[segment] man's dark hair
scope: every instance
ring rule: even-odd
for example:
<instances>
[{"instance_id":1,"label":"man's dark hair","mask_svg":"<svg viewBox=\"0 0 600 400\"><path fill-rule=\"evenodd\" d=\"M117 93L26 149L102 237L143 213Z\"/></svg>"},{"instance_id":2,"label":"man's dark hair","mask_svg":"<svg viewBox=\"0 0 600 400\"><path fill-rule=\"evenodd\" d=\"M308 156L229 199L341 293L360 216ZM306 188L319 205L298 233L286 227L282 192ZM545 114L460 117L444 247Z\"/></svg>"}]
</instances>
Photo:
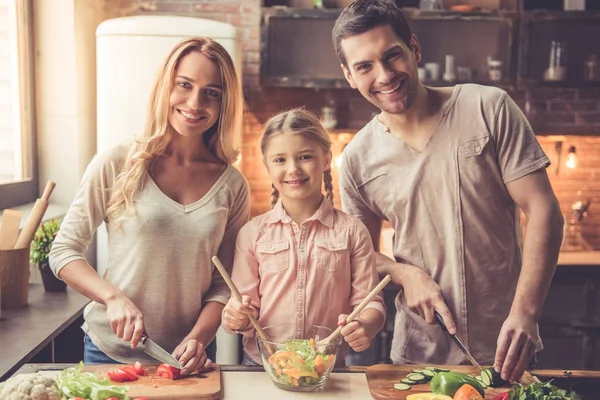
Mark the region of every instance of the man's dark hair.
<instances>
[{"instance_id":1,"label":"man's dark hair","mask_svg":"<svg viewBox=\"0 0 600 400\"><path fill-rule=\"evenodd\" d=\"M356 0L346 7L337 19L332 32L332 36L334 48L338 57L343 64L347 66L347 63L341 47L341 41L346 38L363 33L377 26L390 25L396 35L409 46L412 33L412 31L406 17L392 0Z\"/></svg>"}]
</instances>

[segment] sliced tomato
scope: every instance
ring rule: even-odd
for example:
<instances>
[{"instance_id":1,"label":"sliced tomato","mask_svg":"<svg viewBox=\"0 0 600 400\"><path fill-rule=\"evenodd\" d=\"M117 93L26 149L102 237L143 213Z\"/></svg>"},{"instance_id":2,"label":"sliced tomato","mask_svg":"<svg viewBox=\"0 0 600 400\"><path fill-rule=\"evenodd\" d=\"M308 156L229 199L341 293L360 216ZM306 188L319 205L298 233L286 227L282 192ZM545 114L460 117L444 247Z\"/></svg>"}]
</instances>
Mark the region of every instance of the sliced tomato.
<instances>
[{"instance_id":1,"label":"sliced tomato","mask_svg":"<svg viewBox=\"0 0 600 400\"><path fill-rule=\"evenodd\" d=\"M133 367L138 376L146 376L147 374L146 372L139 361L136 361Z\"/></svg>"},{"instance_id":2,"label":"sliced tomato","mask_svg":"<svg viewBox=\"0 0 600 400\"><path fill-rule=\"evenodd\" d=\"M181 374L181 370L177 368L171 366L167 364L161 364L157 369L156 374L159 376L174 380L180 378Z\"/></svg>"},{"instance_id":3,"label":"sliced tomato","mask_svg":"<svg viewBox=\"0 0 600 400\"><path fill-rule=\"evenodd\" d=\"M115 371L111 371L107 372L107 375L111 381L116 382L123 382L123 374L119 373L116 372L121 370L113 370Z\"/></svg>"},{"instance_id":4,"label":"sliced tomato","mask_svg":"<svg viewBox=\"0 0 600 400\"><path fill-rule=\"evenodd\" d=\"M125 372L126 372L128 376L131 380L134 380L138 379L138 375L134 367L130 366L125 366L120 369Z\"/></svg>"}]
</instances>

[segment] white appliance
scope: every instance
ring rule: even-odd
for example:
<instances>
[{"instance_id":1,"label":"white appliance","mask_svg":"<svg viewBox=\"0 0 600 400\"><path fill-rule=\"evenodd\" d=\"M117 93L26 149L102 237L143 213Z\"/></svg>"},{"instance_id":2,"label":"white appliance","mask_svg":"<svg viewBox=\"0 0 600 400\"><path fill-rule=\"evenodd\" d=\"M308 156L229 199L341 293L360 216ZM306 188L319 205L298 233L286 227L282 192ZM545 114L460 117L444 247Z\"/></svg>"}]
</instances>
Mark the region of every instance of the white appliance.
<instances>
[{"instance_id":1,"label":"white appliance","mask_svg":"<svg viewBox=\"0 0 600 400\"><path fill-rule=\"evenodd\" d=\"M218 42L228 51L234 62L239 76L241 77L241 53L236 28L226 23L198 18L161 15L163 16L135 16L106 20L99 25L96 31L97 70L97 152L107 149L141 132L144 128L151 87L159 67L176 43L188 37L197 36L207 36ZM236 335L229 335L220 330L217 336L217 362L221 364L237 364L239 360L238 353L238 343ZM97 267L99 274L103 275L108 264L107 234L103 223L97 232Z\"/></svg>"}]
</instances>

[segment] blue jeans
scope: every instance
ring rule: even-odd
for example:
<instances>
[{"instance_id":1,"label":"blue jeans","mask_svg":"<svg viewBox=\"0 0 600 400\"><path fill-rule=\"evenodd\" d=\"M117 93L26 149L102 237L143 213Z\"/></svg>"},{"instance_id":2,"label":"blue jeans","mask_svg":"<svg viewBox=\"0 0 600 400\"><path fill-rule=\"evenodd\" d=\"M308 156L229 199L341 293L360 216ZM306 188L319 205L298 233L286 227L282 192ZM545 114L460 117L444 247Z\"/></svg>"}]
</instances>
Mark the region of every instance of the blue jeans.
<instances>
[{"instance_id":1,"label":"blue jeans","mask_svg":"<svg viewBox=\"0 0 600 400\"><path fill-rule=\"evenodd\" d=\"M114 364L119 363L109 357L99 349L91 340L87 334L84 337L84 360L83 360L85 364ZM206 353L208 358L214 362L216 361L216 352L217 348L216 344L216 340L213 340L206 349Z\"/></svg>"},{"instance_id":2,"label":"blue jeans","mask_svg":"<svg viewBox=\"0 0 600 400\"><path fill-rule=\"evenodd\" d=\"M119 363L109 357L98 348L92 341L88 335L84 335L84 364L114 364Z\"/></svg>"}]
</instances>

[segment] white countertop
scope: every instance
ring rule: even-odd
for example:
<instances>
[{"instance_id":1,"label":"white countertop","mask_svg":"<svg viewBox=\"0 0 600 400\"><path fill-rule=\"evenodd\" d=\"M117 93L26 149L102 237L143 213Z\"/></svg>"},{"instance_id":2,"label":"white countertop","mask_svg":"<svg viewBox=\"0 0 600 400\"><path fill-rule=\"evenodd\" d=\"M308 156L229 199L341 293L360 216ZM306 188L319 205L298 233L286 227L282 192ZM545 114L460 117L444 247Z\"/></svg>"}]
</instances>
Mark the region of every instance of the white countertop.
<instances>
[{"instance_id":1,"label":"white countertop","mask_svg":"<svg viewBox=\"0 0 600 400\"><path fill-rule=\"evenodd\" d=\"M224 395L224 400L238 399L251 400L268 400L307 399L310 395L310 399L324 399L367 400L372 398L369 391L365 373L332 373L321 391L307 393L286 391L278 388L271 381L266 372L223 371L222 376Z\"/></svg>"}]
</instances>

